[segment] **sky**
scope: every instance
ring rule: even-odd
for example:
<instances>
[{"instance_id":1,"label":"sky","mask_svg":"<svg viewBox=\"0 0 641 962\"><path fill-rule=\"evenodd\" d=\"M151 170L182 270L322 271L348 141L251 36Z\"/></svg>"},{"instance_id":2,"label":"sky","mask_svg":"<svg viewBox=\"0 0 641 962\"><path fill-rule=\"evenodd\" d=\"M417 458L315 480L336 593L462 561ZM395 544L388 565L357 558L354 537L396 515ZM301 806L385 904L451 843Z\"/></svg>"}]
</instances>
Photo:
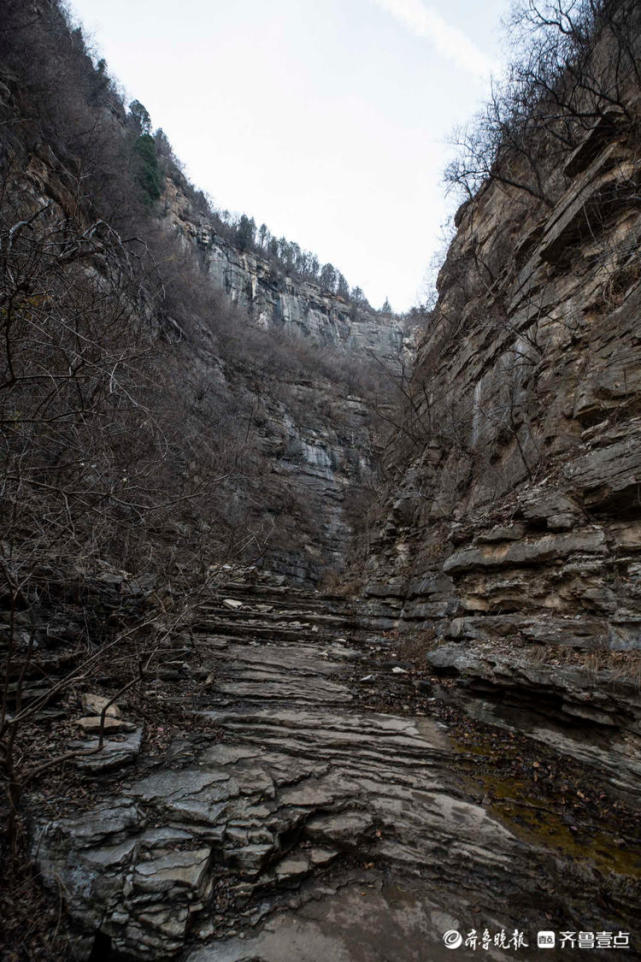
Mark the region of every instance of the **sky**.
<instances>
[{"instance_id":1,"label":"sky","mask_svg":"<svg viewBox=\"0 0 641 962\"><path fill-rule=\"evenodd\" d=\"M455 198L447 198L442 173L452 150L448 143L453 128L469 120L488 95L490 74L500 75L503 43L499 20L508 13L508 0L228 0L71 0L70 8L130 101L137 97L149 110L153 126L164 129L193 184L211 196L217 208L250 216L339 268L352 286L360 286L376 308L388 297L395 311L405 311L424 298L427 270L443 243L443 226L457 204Z\"/></svg>"}]
</instances>

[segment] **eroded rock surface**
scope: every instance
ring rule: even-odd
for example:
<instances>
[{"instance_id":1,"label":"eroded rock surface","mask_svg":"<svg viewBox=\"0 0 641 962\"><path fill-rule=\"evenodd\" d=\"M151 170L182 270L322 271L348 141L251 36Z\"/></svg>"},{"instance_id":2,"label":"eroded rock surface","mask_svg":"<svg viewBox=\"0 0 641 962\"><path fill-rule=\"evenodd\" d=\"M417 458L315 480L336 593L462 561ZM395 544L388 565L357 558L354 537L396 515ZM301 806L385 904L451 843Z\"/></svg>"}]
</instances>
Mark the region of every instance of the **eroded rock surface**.
<instances>
[{"instance_id":1,"label":"eroded rock surface","mask_svg":"<svg viewBox=\"0 0 641 962\"><path fill-rule=\"evenodd\" d=\"M256 251L241 251L219 235L209 218L194 209L178 183L169 180L166 185L165 206L165 221L186 243L195 245L206 264L208 274L215 286L227 293L232 301L247 310L255 322L263 327L282 330L343 352L372 352L380 357L395 356L403 346L405 335L396 316L375 311L367 304L355 305L342 297L324 290L317 284L290 275L282 265L275 264Z\"/></svg>"},{"instance_id":2,"label":"eroded rock surface","mask_svg":"<svg viewBox=\"0 0 641 962\"><path fill-rule=\"evenodd\" d=\"M113 950L133 959L181 958L188 962L363 960L439 960L449 956L441 938L447 929L486 926L507 930L533 928L547 915L577 924L598 893L598 876L578 871L558 854L524 844L482 806L456 775L455 755L442 729L432 719L356 710L349 683L360 662L364 633L351 624L349 611L332 610L316 598L254 590L235 593L242 606L228 606L231 592L202 612L202 653L215 678L195 705L193 729L175 740L162 762L140 762L115 796L103 780L100 800L89 811L40 825L33 844L43 877L67 893L68 906L78 928L77 958L87 958L96 932ZM611 925L625 925L625 906L611 906Z\"/></svg>"},{"instance_id":3,"label":"eroded rock surface","mask_svg":"<svg viewBox=\"0 0 641 962\"><path fill-rule=\"evenodd\" d=\"M613 671L603 671L597 675L577 667L534 664L524 655L507 651L497 652L489 645L465 646L449 643L428 653L427 661L437 673L452 675L458 679L456 699L475 718L519 732L589 766L617 789L632 797L637 805L641 790L641 695L638 685L620 680Z\"/></svg>"},{"instance_id":4,"label":"eroded rock surface","mask_svg":"<svg viewBox=\"0 0 641 962\"><path fill-rule=\"evenodd\" d=\"M523 724L527 713L552 714L557 724L573 724L582 703L594 723L584 739L627 745L625 771L636 764L641 633L641 456L639 314L641 299L638 244L641 228L637 186L641 170L636 142L640 104L634 98L626 124L617 112L605 111L564 165L541 164L541 183L547 202L492 178L456 216L457 231L438 279L439 299L419 348L410 390L416 405L418 443L399 437L389 453L390 491L366 566L363 593L373 627L423 633L423 650L444 646L468 710L516 725L519 700ZM598 668L580 681L556 667L573 661ZM611 706L598 715L599 696Z\"/></svg>"}]
</instances>

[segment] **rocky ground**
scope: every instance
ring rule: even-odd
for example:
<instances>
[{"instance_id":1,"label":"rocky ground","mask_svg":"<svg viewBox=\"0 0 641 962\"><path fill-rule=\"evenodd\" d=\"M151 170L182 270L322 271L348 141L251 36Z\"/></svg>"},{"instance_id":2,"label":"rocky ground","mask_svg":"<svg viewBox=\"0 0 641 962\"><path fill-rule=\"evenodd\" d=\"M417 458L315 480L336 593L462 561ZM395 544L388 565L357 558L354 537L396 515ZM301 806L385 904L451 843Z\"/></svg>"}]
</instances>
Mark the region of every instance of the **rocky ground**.
<instances>
[{"instance_id":1,"label":"rocky ground","mask_svg":"<svg viewBox=\"0 0 641 962\"><path fill-rule=\"evenodd\" d=\"M141 719L132 700L113 709L114 731L91 769L74 767L41 787L31 801L33 862L51 895L39 897L32 949L11 949L6 959L39 958L38 939L58 939L60 957L99 960L180 958L181 962L319 962L400 962L452 958L442 939L449 930L478 934L459 954L531 958L538 929L608 934L631 933L626 957L641 957L637 931L641 853L632 797L607 774L532 739L470 717L457 693L461 680L428 666L422 641L371 633L343 602L282 587L230 583L202 609L189 646L161 666L149 686L147 717ZM97 706L85 700L77 714L89 720ZM14 880L16 890L32 891L25 875ZM139 733L137 752L126 754L133 733ZM592 956L610 958L614 949L594 949ZM84 721L85 739L94 738L91 721ZM567 957L568 947L547 957Z\"/></svg>"}]
</instances>

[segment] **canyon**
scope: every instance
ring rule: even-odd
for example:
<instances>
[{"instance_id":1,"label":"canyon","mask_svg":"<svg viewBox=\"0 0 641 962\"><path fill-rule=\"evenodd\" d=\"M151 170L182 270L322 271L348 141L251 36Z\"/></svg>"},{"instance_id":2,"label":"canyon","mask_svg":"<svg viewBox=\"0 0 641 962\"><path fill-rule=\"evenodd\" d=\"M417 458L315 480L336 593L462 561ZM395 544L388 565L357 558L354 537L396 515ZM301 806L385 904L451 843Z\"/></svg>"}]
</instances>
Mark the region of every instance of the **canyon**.
<instances>
[{"instance_id":1,"label":"canyon","mask_svg":"<svg viewBox=\"0 0 641 962\"><path fill-rule=\"evenodd\" d=\"M486 952L489 958L532 957L538 933L557 933L549 958L563 958L577 941L597 958L639 958L641 735L641 425L640 104L637 79L617 76L606 102L574 124L587 93L576 94L568 144L536 101L532 152L498 157L458 211L434 306L401 319L324 288L259 248L240 244L157 145L158 194L150 196L137 159L150 142L70 30L56 0L46 0L26 32L14 3L21 42L34 46L25 66L5 36L0 81L4 186L2 195L4 503L0 745L7 818L7 958L205 962L409 962ZM612 59L612 36L594 43L584 61L601 77L637 50L631 27L632 45ZM43 48L66 81L65 98L27 72ZM93 122L87 142L73 140L79 117Z\"/></svg>"}]
</instances>

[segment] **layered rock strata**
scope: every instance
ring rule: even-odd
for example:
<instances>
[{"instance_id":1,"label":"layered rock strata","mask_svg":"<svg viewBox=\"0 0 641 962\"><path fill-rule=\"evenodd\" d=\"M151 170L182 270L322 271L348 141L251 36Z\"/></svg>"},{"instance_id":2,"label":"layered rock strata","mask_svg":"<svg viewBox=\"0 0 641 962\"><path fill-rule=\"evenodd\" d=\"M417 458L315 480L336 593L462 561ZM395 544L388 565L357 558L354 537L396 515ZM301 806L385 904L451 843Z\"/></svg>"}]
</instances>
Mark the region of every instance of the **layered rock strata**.
<instances>
[{"instance_id":1,"label":"layered rock strata","mask_svg":"<svg viewBox=\"0 0 641 962\"><path fill-rule=\"evenodd\" d=\"M513 688L523 691L522 662L543 665L549 676L530 685L529 701L543 705L559 664L586 668L578 685L586 702L602 684L615 693L607 713L593 716L593 735L616 732L633 758L637 751L637 721L629 721L627 707L636 703L641 626L641 363L639 325L641 264L638 253L641 224L638 185L641 175L636 139L637 103L624 122L618 113L588 133L563 170L542 170L549 204L494 179L457 213L457 233L439 278L439 301L419 349L412 388L420 414L421 436L396 445L393 487L367 568L365 594L371 616L379 627L425 630L425 648L445 644L451 671L480 677L500 701L510 663L515 663ZM487 656L508 656L488 670ZM451 643L466 653L455 657Z\"/></svg>"},{"instance_id":2,"label":"layered rock strata","mask_svg":"<svg viewBox=\"0 0 641 962\"><path fill-rule=\"evenodd\" d=\"M226 483L224 497L229 517L238 517L238 530L255 527L257 543L269 542L263 554L266 566L297 580L317 581L325 568L342 569L351 532L344 508L345 494L371 482L376 470L374 418L360 392L359 373L367 363L369 351L380 357L397 351L403 339L396 319L365 309L354 310L342 299L280 274L258 255L244 254L215 235L210 224L198 218L186 194L168 179L166 225L177 253L183 243L198 259L211 284L211 316L193 317L189 337L179 328L161 332L148 290L131 309L137 323L152 328L169 367L176 366L194 419L183 427L186 435L199 436L206 446L224 421L238 423L225 428L239 451L234 479ZM53 222L72 216L76 206L72 160L41 141L33 145L13 145L15 168L22 170L11 189L19 200L16 208L27 216L44 209ZM242 339L245 327L262 327L280 338L268 380L252 367L252 350L269 354L269 340L244 354L216 341L217 315L226 309L218 292L222 289L238 310L232 313L228 336ZM0 90L0 106L19 126L20 108L14 78L7 76ZM304 352L310 343L330 349L324 374ZM250 463L257 451L263 460L259 468ZM100 259L91 265L97 279L100 275ZM281 361L289 355L294 359L284 371ZM218 398L210 409L206 408L210 397Z\"/></svg>"},{"instance_id":3,"label":"layered rock strata","mask_svg":"<svg viewBox=\"0 0 641 962\"><path fill-rule=\"evenodd\" d=\"M131 959L181 958L187 962L220 962L349 959L445 960L450 954L442 942L445 931L487 926L509 938L534 926L545 916L576 925L598 896L603 880L586 868L579 871L564 858L520 841L470 794L455 775L456 757L443 729L429 716L383 714L356 708L349 681L368 649L367 638L345 608L287 589L231 585L202 610L197 633L201 677L211 672L209 683L194 685L192 663L189 698L176 684L176 698L193 711L194 730L175 739L164 758L143 757L115 794L108 789L87 811L41 823L33 844L38 866L49 885L62 887L78 932L76 957L86 960L94 944L105 954L118 952ZM619 904L610 906L608 925L618 932L630 910L623 885ZM506 956L492 937L488 955L498 960Z\"/></svg>"},{"instance_id":4,"label":"layered rock strata","mask_svg":"<svg viewBox=\"0 0 641 962\"><path fill-rule=\"evenodd\" d=\"M366 304L358 304L322 289L318 284L297 278L276 261L271 261L256 251L242 251L224 239L207 216L196 212L178 182L168 179L164 199L166 224L187 243L196 247L215 287L224 291L236 305L247 310L254 323L262 327L283 331L341 351L363 356L366 352L381 357L395 357L404 348L405 334L396 316L375 311Z\"/></svg>"}]
</instances>

